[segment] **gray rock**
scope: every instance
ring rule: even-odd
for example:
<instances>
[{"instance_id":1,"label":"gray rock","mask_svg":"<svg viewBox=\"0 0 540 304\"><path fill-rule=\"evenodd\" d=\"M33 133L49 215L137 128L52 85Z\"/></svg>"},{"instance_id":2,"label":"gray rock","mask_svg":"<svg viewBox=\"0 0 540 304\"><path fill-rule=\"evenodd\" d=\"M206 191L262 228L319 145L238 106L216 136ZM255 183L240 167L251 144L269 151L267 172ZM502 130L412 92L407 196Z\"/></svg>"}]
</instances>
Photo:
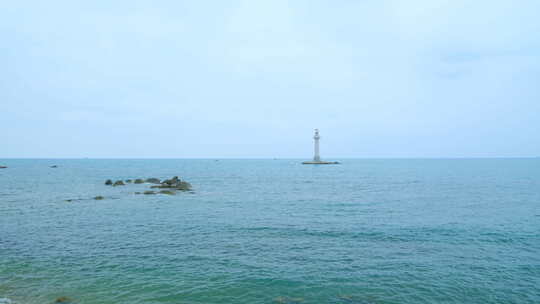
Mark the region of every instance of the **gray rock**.
<instances>
[{"instance_id":1,"label":"gray rock","mask_svg":"<svg viewBox=\"0 0 540 304\"><path fill-rule=\"evenodd\" d=\"M149 178L145 180L147 181L145 182L149 183L160 184L160 179L156 178Z\"/></svg>"},{"instance_id":2,"label":"gray rock","mask_svg":"<svg viewBox=\"0 0 540 304\"><path fill-rule=\"evenodd\" d=\"M179 176L175 176L171 179L169 179L162 182L162 184L170 185L174 185L178 183L180 181L178 177Z\"/></svg>"},{"instance_id":3,"label":"gray rock","mask_svg":"<svg viewBox=\"0 0 540 304\"><path fill-rule=\"evenodd\" d=\"M113 186L123 186L125 185L123 181L119 180L115 182L114 182Z\"/></svg>"}]
</instances>

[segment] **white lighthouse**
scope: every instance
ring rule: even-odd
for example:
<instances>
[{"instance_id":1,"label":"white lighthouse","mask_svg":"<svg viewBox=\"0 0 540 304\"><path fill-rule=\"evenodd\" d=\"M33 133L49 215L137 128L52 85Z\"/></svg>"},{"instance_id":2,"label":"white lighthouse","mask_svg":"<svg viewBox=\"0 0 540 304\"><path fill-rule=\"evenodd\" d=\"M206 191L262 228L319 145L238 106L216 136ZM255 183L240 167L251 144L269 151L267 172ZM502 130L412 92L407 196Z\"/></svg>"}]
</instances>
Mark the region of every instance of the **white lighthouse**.
<instances>
[{"instance_id":1,"label":"white lighthouse","mask_svg":"<svg viewBox=\"0 0 540 304\"><path fill-rule=\"evenodd\" d=\"M320 135L319 134L319 130L317 129L315 129L314 142L314 156L313 161L316 162L320 162L319 144Z\"/></svg>"},{"instance_id":2,"label":"white lighthouse","mask_svg":"<svg viewBox=\"0 0 540 304\"><path fill-rule=\"evenodd\" d=\"M314 140L314 156L312 161L307 161L301 163L303 164L339 164L339 162L333 161L322 161L320 157L319 144L320 137L318 129L315 129L315 133L313 138Z\"/></svg>"}]
</instances>

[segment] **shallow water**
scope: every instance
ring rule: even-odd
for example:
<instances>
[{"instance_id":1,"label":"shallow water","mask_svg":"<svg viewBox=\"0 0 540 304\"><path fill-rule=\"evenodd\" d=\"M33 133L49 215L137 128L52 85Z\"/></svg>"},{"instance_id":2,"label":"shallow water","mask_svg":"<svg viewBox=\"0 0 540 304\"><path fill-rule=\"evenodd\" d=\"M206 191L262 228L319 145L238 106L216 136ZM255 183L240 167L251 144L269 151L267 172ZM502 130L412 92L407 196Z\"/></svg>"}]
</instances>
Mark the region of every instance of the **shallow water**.
<instances>
[{"instance_id":1,"label":"shallow water","mask_svg":"<svg viewBox=\"0 0 540 304\"><path fill-rule=\"evenodd\" d=\"M67 296L79 303L495 303L540 303L540 159L343 160L340 166L301 166L298 160L88 160L0 160L10 168L0 170L0 298L7 298L16 303L52 303L57 297ZM192 182L195 192L174 195L134 195L135 191L145 191L149 185L104 186L104 180L146 177L170 178L173 174ZM106 200L92 200L97 195L104 195Z\"/></svg>"}]
</instances>

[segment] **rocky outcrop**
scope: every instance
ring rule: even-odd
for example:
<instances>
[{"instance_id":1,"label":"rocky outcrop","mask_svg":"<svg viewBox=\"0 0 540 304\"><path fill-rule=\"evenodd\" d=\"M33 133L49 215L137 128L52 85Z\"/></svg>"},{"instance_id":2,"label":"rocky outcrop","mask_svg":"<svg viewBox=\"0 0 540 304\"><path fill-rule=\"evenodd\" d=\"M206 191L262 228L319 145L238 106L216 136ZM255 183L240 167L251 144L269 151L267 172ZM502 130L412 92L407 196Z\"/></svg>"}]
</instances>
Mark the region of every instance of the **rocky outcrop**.
<instances>
[{"instance_id":1,"label":"rocky outcrop","mask_svg":"<svg viewBox=\"0 0 540 304\"><path fill-rule=\"evenodd\" d=\"M160 179L156 178L149 178L144 182L156 184L160 184Z\"/></svg>"},{"instance_id":2,"label":"rocky outcrop","mask_svg":"<svg viewBox=\"0 0 540 304\"><path fill-rule=\"evenodd\" d=\"M152 186L151 187L151 188L170 189L185 191L191 190L191 184L187 182L183 181L178 178L178 176L176 176L171 179L166 180L161 183L160 185Z\"/></svg>"},{"instance_id":3,"label":"rocky outcrop","mask_svg":"<svg viewBox=\"0 0 540 304\"><path fill-rule=\"evenodd\" d=\"M154 183L150 188L155 189L163 189L157 192L150 190L142 192L133 192L136 194L143 194L147 195L158 194L175 195L177 191L190 191L192 188L191 184L185 181L183 181L177 176L171 177L173 178L163 180L162 183L159 178L137 179L128 179L124 181L118 180L114 182L109 179L105 183L105 185L120 186L125 186L125 183L141 184L146 183ZM98 200L105 199L101 196L97 196L93 199Z\"/></svg>"}]
</instances>

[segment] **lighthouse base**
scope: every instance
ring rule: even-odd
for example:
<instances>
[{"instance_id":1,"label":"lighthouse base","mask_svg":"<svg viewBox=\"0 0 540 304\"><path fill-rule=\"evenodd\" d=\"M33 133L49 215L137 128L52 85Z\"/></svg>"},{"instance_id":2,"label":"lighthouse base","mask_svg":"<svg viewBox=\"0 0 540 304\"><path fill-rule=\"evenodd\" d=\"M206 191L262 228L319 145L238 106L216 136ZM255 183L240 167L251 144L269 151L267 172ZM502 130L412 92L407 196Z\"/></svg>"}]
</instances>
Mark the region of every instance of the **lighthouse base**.
<instances>
[{"instance_id":1,"label":"lighthouse base","mask_svg":"<svg viewBox=\"0 0 540 304\"><path fill-rule=\"evenodd\" d=\"M340 164L339 162L335 161L305 161L301 163L303 164L318 165L323 165L336 164Z\"/></svg>"}]
</instances>

